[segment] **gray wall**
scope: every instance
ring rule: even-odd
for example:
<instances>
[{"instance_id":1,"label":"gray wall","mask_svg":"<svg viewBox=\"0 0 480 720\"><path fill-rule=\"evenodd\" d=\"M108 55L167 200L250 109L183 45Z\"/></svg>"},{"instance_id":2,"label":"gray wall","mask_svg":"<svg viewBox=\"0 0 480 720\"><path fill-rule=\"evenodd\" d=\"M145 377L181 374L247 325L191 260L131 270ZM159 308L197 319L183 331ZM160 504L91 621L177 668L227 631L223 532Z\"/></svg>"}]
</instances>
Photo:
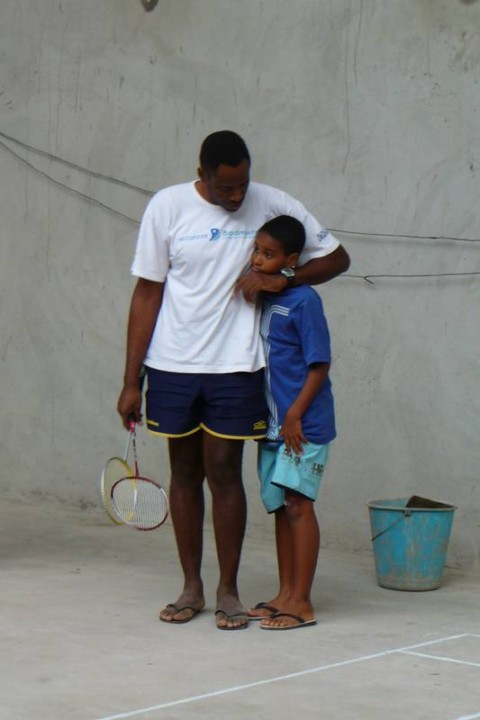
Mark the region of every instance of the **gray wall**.
<instances>
[{"instance_id":1,"label":"gray wall","mask_svg":"<svg viewBox=\"0 0 480 720\"><path fill-rule=\"evenodd\" d=\"M150 191L195 176L199 144L208 132L228 127L241 132L252 150L254 178L282 187L302 199L324 224L334 228L353 258L350 273L320 288L330 320L335 360L332 376L336 394L339 433L318 507L324 544L347 550L369 550L367 500L421 494L458 505L448 564L478 569L480 541L479 436L479 280L480 262L479 180L480 4L448 0L303 0L287 3L276 0L161 0L154 11L146 13L139 0L2 0L0 12L1 96L1 393L3 417L0 492L84 506L98 505L97 475L107 455L123 451L125 437L114 409L122 375L126 315L133 285L129 273L138 221ZM253 447L247 447L245 474L250 501L250 533L271 535L271 519L264 516L257 495ZM142 432L140 451L144 470L169 481L165 445Z\"/></svg>"}]
</instances>

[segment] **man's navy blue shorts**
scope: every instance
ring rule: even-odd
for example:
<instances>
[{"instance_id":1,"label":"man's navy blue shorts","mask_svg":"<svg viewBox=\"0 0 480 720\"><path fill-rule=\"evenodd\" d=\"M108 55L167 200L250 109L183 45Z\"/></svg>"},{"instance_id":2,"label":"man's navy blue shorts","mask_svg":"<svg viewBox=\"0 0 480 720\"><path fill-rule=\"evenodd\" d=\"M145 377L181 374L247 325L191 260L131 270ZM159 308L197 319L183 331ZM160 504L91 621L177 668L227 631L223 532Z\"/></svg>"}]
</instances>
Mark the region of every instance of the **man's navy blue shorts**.
<instances>
[{"instance_id":1,"label":"man's navy blue shorts","mask_svg":"<svg viewBox=\"0 0 480 720\"><path fill-rule=\"evenodd\" d=\"M146 394L146 420L148 429L154 433L173 438L186 436L194 433L201 429L215 436L230 439L258 439L266 435L268 411L266 405L264 390L264 374L262 370L253 373L243 372L220 374L202 374L167 372L147 367L148 388Z\"/></svg>"}]
</instances>

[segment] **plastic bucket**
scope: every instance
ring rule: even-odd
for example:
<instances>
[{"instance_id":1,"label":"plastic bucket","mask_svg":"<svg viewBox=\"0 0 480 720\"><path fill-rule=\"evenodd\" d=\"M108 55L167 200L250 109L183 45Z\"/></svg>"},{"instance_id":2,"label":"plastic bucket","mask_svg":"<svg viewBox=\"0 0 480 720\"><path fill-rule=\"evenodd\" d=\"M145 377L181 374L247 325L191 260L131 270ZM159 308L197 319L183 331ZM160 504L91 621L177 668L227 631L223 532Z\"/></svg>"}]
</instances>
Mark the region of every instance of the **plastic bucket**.
<instances>
[{"instance_id":1,"label":"plastic bucket","mask_svg":"<svg viewBox=\"0 0 480 720\"><path fill-rule=\"evenodd\" d=\"M416 496L408 498L377 500L368 503L376 572L378 584L383 588L408 591L423 591L436 589L441 586L452 524L455 506L430 500Z\"/></svg>"}]
</instances>

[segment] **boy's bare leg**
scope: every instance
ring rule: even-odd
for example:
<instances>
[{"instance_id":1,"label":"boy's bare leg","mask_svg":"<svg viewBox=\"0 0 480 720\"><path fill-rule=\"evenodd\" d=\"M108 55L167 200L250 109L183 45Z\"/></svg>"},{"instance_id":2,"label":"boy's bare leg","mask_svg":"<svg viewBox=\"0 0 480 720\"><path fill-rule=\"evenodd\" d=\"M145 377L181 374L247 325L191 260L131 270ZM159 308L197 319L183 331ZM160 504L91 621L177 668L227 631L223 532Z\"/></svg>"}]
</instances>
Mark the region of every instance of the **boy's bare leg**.
<instances>
[{"instance_id":1,"label":"boy's bare leg","mask_svg":"<svg viewBox=\"0 0 480 720\"><path fill-rule=\"evenodd\" d=\"M315 574L318 557L320 541L320 533L313 502L305 497L292 491L286 491L286 513L290 528L293 552L293 585L291 595L285 604L277 605L279 613L288 613L302 618L306 621L314 620L314 610L311 600L311 590ZM263 626L285 626L299 624L294 618L285 617L269 618L262 621Z\"/></svg>"},{"instance_id":2,"label":"boy's bare leg","mask_svg":"<svg viewBox=\"0 0 480 720\"><path fill-rule=\"evenodd\" d=\"M275 512L275 531L277 558L279 581L279 588L276 596L269 600L260 604L265 607L251 608L248 612L249 616L256 618L269 618L272 614L274 608L277 609L288 605L294 586L294 569L293 542L290 524L285 505Z\"/></svg>"},{"instance_id":3,"label":"boy's bare leg","mask_svg":"<svg viewBox=\"0 0 480 720\"><path fill-rule=\"evenodd\" d=\"M175 602L166 606L160 613L160 619L167 622L186 622L204 607L205 603L201 573L201 567L203 546L204 496L203 483L204 479L202 430L187 437L169 440L169 449L171 469L170 508L180 561L184 576L184 584L182 592Z\"/></svg>"},{"instance_id":4,"label":"boy's bare leg","mask_svg":"<svg viewBox=\"0 0 480 720\"><path fill-rule=\"evenodd\" d=\"M245 627L248 623L246 612L239 598L237 579L246 525L246 500L242 480L243 441L218 438L204 432L204 463L208 482L212 495L212 507L216 546L219 565L219 582L217 590L216 617L217 626L222 629L239 629Z\"/></svg>"}]
</instances>

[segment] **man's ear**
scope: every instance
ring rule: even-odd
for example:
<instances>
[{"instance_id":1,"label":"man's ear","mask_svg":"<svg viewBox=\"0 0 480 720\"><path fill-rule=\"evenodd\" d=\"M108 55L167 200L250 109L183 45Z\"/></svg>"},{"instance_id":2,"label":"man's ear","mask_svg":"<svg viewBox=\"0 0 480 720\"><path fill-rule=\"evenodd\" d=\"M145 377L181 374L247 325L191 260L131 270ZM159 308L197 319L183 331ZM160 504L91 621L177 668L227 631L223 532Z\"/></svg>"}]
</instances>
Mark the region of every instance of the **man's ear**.
<instances>
[{"instance_id":1,"label":"man's ear","mask_svg":"<svg viewBox=\"0 0 480 720\"><path fill-rule=\"evenodd\" d=\"M287 258L286 263L286 267L295 268L298 262L299 257L299 253L291 253Z\"/></svg>"}]
</instances>

